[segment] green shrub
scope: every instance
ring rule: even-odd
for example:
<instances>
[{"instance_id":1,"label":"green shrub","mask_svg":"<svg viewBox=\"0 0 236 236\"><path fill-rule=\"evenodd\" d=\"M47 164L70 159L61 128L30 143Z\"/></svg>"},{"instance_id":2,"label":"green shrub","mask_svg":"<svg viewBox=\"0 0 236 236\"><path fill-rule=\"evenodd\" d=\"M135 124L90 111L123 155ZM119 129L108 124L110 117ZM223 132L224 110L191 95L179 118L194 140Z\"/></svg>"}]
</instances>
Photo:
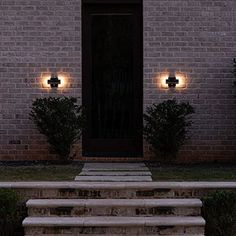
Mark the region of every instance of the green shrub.
<instances>
[{"instance_id":1,"label":"green shrub","mask_svg":"<svg viewBox=\"0 0 236 236\"><path fill-rule=\"evenodd\" d=\"M206 236L235 236L236 234L236 192L231 192L217 191L207 197L203 198L203 203L202 214L206 221L206 233L205 231Z\"/></svg>"},{"instance_id":2,"label":"green shrub","mask_svg":"<svg viewBox=\"0 0 236 236\"><path fill-rule=\"evenodd\" d=\"M14 190L4 189L0 189L0 236L16 236L24 235L23 228L21 224L23 219L26 215L26 212L24 206L20 203L19 202L19 198L17 194Z\"/></svg>"},{"instance_id":3,"label":"green shrub","mask_svg":"<svg viewBox=\"0 0 236 236\"><path fill-rule=\"evenodd\" d=\"M233 74L236 79L236 58L234 58L233 63L234 61L233 70L232 72ZM236 81L234 81L234 85L236 86Z\"/></svg>"},{"instance_id":4,"label":"green shrub","mask_svg":"<svg viewBox=\"0 0 236 236\"><path fill-rule=\"evenodd\" d=\"M195 113L193 107L188 103L183 102L178 104L175 100L168 100L158 104L154 104L148 108L147 106L146 114L144 114L144 122L145 120L144 129L144 134L147 140L152 146L153 150L157 157L163 157L168 160L175 158L180 148L184 143L187 137L187 127L191 125L192 122L189 120L188 115Z\"/></svg>"},{"instance_id":5,"label":"green shrub","mask_svg":"<svg viewBox=\"0 0 236 236\"><path fill-rule=\"evenodd\" d=\"M48 98L44 98L36 99L33 103L32 110L30 114L30 117L34 122L37 126L39 131L46 136L47 140L51 147L59 156L63 160L67 160L70 158L71 148L74 143L80 138L84 121L81 106L76 105L76 98L70 98L64 97L60 98L50 97Z\"/></svg>"},{"instance_id":6,"label":"green shrub","mask_svg":"<svg viewBox=\"0 0 236 236\"><path fill-rule=\"evenodd\" d=\"M236 59L235 57L233 61L234 61L233 69L233 73L236 78Z\"/></svg>"}]
</instances>

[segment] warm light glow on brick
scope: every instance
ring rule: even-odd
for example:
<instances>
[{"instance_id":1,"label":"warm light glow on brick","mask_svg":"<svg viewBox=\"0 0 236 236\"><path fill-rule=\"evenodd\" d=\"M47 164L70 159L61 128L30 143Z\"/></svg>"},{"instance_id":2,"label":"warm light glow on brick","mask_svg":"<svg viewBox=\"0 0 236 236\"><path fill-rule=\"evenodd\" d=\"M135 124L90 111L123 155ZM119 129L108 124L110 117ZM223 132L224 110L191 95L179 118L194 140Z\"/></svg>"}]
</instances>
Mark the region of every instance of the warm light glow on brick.
<instances>
[{"instance_id":1,"label":"warm light glow on brick","mask_svg":"<svg viewBox=\"0 0 236 236\"><path fill-rule=\"evenodd\" d=\"M43 88L48 88L49 89L50 88L50 84L48 84L48 81L51 77L51 73L47 72L46 73L42 73L41 76L41 83Z\"/></svg>"},{"instance_id":2,"label":"warm light glow on brick","mask_svg":"<svg viewBox=\"0 0 236 236\"><path fill-rule=\"evenodd\" d=\"M166 80L167 80L170 74L169 72L163 72L163 74L162 72L160 76L161 88L168 89L168 84L166 84Z\"/></svg>"},{"instance_id":3,"label":"warm light glow on brick","mask_svg":"<svg viewBox=\"0 0 236 236\"><path fill-rule=\"evenodd\" d=\"M179 88L186 88L187 79L185 74L184 76L184 74L180 72L176 72L175 75L177 80L178 78L179 82L176 86L177 90Z\"/></svg>"},{"instance_id":4,"label":"warm light glow on brick","mask_svg":"<svg viewBox=\"0 0 236 236\"><path fill-rule=\"evenodd\" d=\"M63 72L59 72L57 75L59 80L60 80L60 84L59 84L57 89L64 88L68 86L68 80L69 76L68 74ZM48 85L48 80L50 80L52 73L48 72L45 72L41 74L41 83L43 88L45 88L50 89L51 87L49 83Z\"/></svg>"},{"instance_id":5,"label":"warm light glow on brick","mask_svg":"<svg viewBox=\"0 0 236 236\"><path fill-rule=\"evenodd\" d=\"M179 80L179 81L178 85L177 83L175 89L181 89L186 88L187 82L186 74L185 76L184 74L180 72L177 72L174 74L177 80ZM168 72L164 72L160 75L159 79L161 86L161 88L165 89L169 89L168 84L167 85L166 81L170 75L170 73Z\"/></svg>"},{"instance_id":6,"label":"warm light glow on brick","mask_svg":"<svg viewBox=\"0 0 236 236\"><path fill-rule=\"evenodd\" d=\"M68 78L65 74L60 74L59 72L58 77L58 78L61 82L58 86L58 88L65 88L67 86L67 82Z\"/></svg>"}]
</instances>

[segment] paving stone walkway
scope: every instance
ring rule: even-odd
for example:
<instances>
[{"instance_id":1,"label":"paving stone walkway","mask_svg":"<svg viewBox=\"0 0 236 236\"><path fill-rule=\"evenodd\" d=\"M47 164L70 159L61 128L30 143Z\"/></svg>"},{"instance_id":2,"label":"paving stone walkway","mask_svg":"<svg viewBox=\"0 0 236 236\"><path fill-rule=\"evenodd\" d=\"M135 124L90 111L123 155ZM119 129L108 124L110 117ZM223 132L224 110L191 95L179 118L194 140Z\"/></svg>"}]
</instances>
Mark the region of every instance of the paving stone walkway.
<instances>
[{"instance_id":1,"label":"paving stone walkway","mask_svg":"<svg viewBox=\"0 0 236 236\"><path fill-rule=\"evenodd\" d=\"M76 181L89 182L143 182L148 182L152 181L151 173L147 166L143 163L85 163L85 164L81 172L75 179Z\"/></svg>"}]
</instances>

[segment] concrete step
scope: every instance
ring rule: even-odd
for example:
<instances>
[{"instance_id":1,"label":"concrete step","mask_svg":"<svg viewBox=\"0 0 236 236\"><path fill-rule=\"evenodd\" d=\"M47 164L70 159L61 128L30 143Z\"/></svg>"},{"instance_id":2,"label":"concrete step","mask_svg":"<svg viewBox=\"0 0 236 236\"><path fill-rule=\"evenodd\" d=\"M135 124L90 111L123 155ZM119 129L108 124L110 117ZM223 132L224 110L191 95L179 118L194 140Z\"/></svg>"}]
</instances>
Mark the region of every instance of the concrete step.
<instances>
[{"instance_id":1,"label":"concrete step","mask_svg":"<svg viewBox=\"0 0 236 236\"><path fill-rule=\"evenodd\" d=\"M66 233L58 234L52 233L54 234L48 233L41 234L39 235L48 236L80 236L101 236L104 234L91 234L86 232L86 230L80 230L83 231L78 234L79 233L68 233L68 230ZM162 236L168 235L169 236L205 236L205 234L187 234L183 233L185 234L167 234L163 235L162 233ZM119 234L110 234L109 232L109 236L122 236L126 235L126 234L123 233ZM148 231L148 234L138 234L138 236L142 236L155 235L161 235L159 234L150 234ZM32 234L26 233L28 234L24 236L33 236L38 234ZM128 234L127 235L132 236L137 236L137 234ZM50 231L50 229L47 229L47 231ZM35 230L33 229L32 229L33 231ZM82 232L85 231L85 233Z\"/></svg>"},{"instance_id":2,"label":"concrete step","mask_svg":"<svg viewBox=\"0 0 236 236\"><path fill-rule=\"evenodd\" d=\"M201 213L201 208L202 204L199 199L86 199L39 199L35 200L31 200L27 201L28 213L29 216L51 216L49 217L59 216L63 217L70 216L74 217L81 216L149 216L159 216L163 215L170 216L172 215L177 216L199 216Z\"/></svg>"},{"instance_id":3,"label":"concrete step","mask_svg":"<svg viewBox=\"0 0 236 236\"><path fill-rule=\"evenodd\" d=\"M108 171L145 171L149 171L148 167L143 163L85 163L84 167L83 167L82 171L103 171L103 172Z\"/></svg>"},{"instance_id":4,"label":"concrete step","mask_svg":"<svg viewBox=\"0 0 236 236\"><path fill-rule=\"evenodd\" d=\"M85 232L86 233L80 232L79 234L77 233L71 233L65 232L67 233L58 234L52 233L54 234L49 233L45 234L46 233L42 234L39 235L48 236L79 236L101 236L104 234L92 234ZM205 234L187 234L183 233L185 234L168 234L168 235L169 236L205 236ZM119 234L110 234L109 232L109 236L122 236L127 235L123 233ZM158 234L150 234L148 231L148 234L138 234L138 236L142 236L155 235L160 235ZM26 233L28 234L24 236L33 236L36 234L30 234ZM127 234L130 236L137 236L137 234ZM47 231L50 231L50 229L47 229ZM167 235L167 234L163 235L162 233L162 236L163 236Z\"/></svg>"},{"instance_id":5,"label":"concrete step","mask_svg":"<svg viewBox=\"0 0 236 236\"><path fill-rule=\"evenodd\" d=\"M101 175L93 176L82 176L80 175L75 177L75 181L86 182L92 182L96 181L105 182L135 182L133 181L140 182L151 182L152 180L151 176L99 176Z\"/></svg>"},{"instance_id":6,"label":"concrete step","mask_svg":"<svg viewBox=\"0 0 236 236\"><path fill-rule=\"evenodd\" d=\"M148 171L150 170L146 167L114 167L110 166L112 167L102 167L98 168L94 167L85 167L81 170L86 171L100 171L98 172L103 171Z\"/></svg>"},{"instance_id":7,"label":"concrete step","mask_svg":"<svg viewBox=\"0 0 236 236\"><path fill-rule=\"evenodd\" d=\"M139 171L141 172L135 171L83 171L78 175L81 176L150 176L152 175L150 171Z\"/></svg>"},{"instance_id":8,"label":"concrete step","mask_svg":"<svg viewBox=\"0 0 236 236\"><path fill-rule=\"evenodd\" d=\"M107 168L108 166L108 168L113 167L111 168L118 167L123 167L121 168L126 167L145 167L147 166L143 163L86 163L85 162L84 167L88 168L86 167L101 168L105 168L103 167Z\"/></svg>"},{"instance_id":9,"label":"concrete step","mask_svg":"<svg viewBox=\"0 0 236 236\"><path fill-rule=\"evenodd\" d=\"M21 199L24 200L41 198L46 199L107 199L111 198L118 199L142 199L179 198L200 198L208 194L217 190L224 190L226 191L231 190L235 191L236 187L236 182L126 182L89 182L67 181L51 181L29 182L0 182L0 188L10 188L16 190L25 199Z\"/></svg>"},{"instance_id":10,"label":"concrete step","mask_svg":"<svg viewBox=\"0 0 236 236\"><path fill-rule=\"evenodd\" d=\"M23 221L23 225L25 228L25 236L38 235L75 235L73 236L82 235L110 235L148 235L171 235L175 236L180 235L190 235L188 236L204 235L204 228L205 222L202 217L28 217Z\"/></svg>"}]
</instances>

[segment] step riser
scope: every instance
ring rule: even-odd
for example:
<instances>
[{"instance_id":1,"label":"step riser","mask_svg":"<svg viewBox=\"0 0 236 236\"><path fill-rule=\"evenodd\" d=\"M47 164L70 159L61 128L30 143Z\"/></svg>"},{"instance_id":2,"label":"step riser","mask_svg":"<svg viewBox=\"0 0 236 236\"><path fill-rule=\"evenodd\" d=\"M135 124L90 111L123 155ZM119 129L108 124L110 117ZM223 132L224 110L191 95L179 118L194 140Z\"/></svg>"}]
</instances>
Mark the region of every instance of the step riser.
<instances>
[{"instance_id":1,"label":"step riser","mask_svg":"<svg viewBox=\"0 0 236 236\"><path fill-rule=\"evenodd\" d=\"M159 235L178 236L182 235L187 236L204 235L204 227L200 226L191 227L191 226L187 227L181 226L165 226L159 227L161 226L139 227L134 226L132 227L25 227L25 236L30 236L41 235L45 236L60 235L60 236L65 235L70 236L68 235L79 236L77 235L87 236L110 235L108 236L115 235L113 236L126 235L128 236L133 235Z\"/></svg>"},{"instance_id":2,"label":"step riser","mask_svg":"<svg viewBox=\"0 0 236 236\"><path fill-rule=\"evenodd\" d=\"M134 208L120 207L101 207L95 206L94 208L80 207L65 207L49 208L41 207L43 208L30 207L28 210L28 215L31 216L69 216L77 217L80 216L165 216L163 215L170 216L199 216L201 213L201 209L196 207L195 208L179 207L142 207L137 208L133 207Z\"/></svg>"},{"instance_id":3,"label":"step riser","mask_svg":"<svg viewBox=\"0 0 236 236\"><path fill-rule=\"evenodd\" d=\"M18 189L19 194L23 196L26 195L25 198L26 200L31 199L90 199L145 199L175 198L179 199L184 198L202 198L200 197L205 196L214 191L214 190L205 191L207 190L186 189L181 190L169 189L157 189L143 190L121 189L80 189L68 188L66 189L21 189L23 190Z\"/></svg>"}]
</instances>

